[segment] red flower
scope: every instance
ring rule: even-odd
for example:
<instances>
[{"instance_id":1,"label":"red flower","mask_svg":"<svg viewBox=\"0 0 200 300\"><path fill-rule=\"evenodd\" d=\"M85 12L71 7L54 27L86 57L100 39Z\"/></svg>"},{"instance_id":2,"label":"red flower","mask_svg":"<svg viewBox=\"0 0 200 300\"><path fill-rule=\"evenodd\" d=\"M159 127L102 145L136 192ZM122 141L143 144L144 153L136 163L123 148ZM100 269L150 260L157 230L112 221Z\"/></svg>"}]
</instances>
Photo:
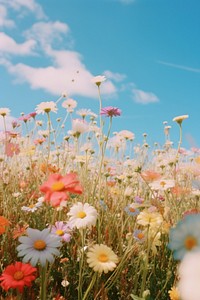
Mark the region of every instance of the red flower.
<instances>
[{"instance_id":1,"label":"red flower","mask_svg":"<svg viewBox=\"0 0 200 300\"><path fill-rule=\"evenodd\" d=\"M6 291L7 291L11 288L17 289L20 293L23 293L24 286L31 286L31 282L36 279L36 274L33 274L38 270L29 264L25 264L21 262L15 262L15 263L8 266L5 269L1 276L0 275L1 287Z\"/></svg>"},{"instance_id":2,"label":"red flower","mask_svg":"<svg viewBox=\"0 0 200 300\"><path fill-rule=\"evenodd\" d=\"M62 201L66 201L69 197L69 193L82 194L83 189L82 188L78 179L77 178L77 174L74 173L70 173L63 176L59 174L51 174L46 182L40 187L40 191L44 193L45 193L45 201L50 203L52 206L56 207L60 205Z\"/></svg>"}]
</instances>

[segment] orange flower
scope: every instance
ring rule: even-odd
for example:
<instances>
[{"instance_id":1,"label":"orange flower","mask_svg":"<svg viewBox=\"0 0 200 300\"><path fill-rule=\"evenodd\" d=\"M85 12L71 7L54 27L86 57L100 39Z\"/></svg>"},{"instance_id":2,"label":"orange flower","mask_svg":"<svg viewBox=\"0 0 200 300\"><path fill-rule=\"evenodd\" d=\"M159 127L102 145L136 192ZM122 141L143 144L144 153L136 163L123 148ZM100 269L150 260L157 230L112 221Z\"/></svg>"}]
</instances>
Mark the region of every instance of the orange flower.
<instances>
[{"instance_id":1,"label":"orange flower","mask_svg":"<svg viewBox=\"0 0 200 300\"><path fill-rule=\"evenodd\" d=\"M0 217L0 234L2 234L6 231L6 227L9 226L10 223L9 222L5 217L1 216Z\"/></svg>"},{"instance_id":2,"label":"orange flower","mask_svg":"<svg viewBox=\"0 0 200 300\"><path fill-rule=\"evenodd\" d=\"M6 291L7 291L11 288L17 289L20 293L23 293L24 286L31 286L31 282L36 278L35 272L38 270L29 264L25 264L21 262L15 262L15 263L8 266L5 269L1 276L0 275L1 287Z\"/></svg>"},{"instance_id":3,"label":"orange flower","mask_svg":"<svg viewBox=\"0 0 200 300\"><path fill-rule=\"evenodd\" d=\"M27 227L28 229L28 225L24 225L20 226L21 225L17 224L13 231L13 239L17 239L19 237L25 234L26 232Z\"/></svg>"},{"instance_id":4,"label":"orange flower","mask_svg":"<svg viewBox=\"0 0 200 300\"><path fill-rule=\"evenodd\" d=\"M190 191L188 188L184 187L182 187L177 185L175 186L171 189L171 191L172 193L177 196L182 196L187 195L191 192Z\"/></svg>"},{"instance_id":5,"label":"orange flower","mask_svg":"<svg viewBox=\"0 0 200 300\"><path fill-rule=\"evenodd\" d=\"M147 170L141 173L141 175L142 179L148 182L152 182L152 181L160 179L161 175L158 173L154 171L148 170Z\"/></svg>"}]
</instances>

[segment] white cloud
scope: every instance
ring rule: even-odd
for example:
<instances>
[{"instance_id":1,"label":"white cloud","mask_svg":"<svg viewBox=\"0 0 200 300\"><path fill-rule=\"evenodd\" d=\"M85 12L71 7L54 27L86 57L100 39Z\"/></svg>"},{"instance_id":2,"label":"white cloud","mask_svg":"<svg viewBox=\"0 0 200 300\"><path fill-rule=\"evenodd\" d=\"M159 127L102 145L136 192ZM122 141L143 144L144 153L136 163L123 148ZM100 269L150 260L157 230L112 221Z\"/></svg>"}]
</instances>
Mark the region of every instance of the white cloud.
<instances>
[{"instance_id":1,"label":"white cloud","mask_svg":"<svg viewBox=\"0 0 200 300\"><path fill-rule=\"evenodd\" d=\"M159 98L154 94L150 92L145 92L142 90L136 89L136 88L132 90L133 94L133 98L136 103L145 104L154 103L159 102Z\"/></svg>"},{"instance_id":2,"label":"white cloud","mask_svg":"<svg viewBox=\"0 0 200 300\"><path fill-rule=\"evenodd\" d=\"M41 6L34 0L0 0L0 4L4 4L6 7L14 9L16 11L20 12L21 15L22 13L23 15L24 11L28 11L34 13L34 14L38 19L42 19L47 17L46 16Z\"/></svg>"},{"instance_id":3,"label":"white cloud","mask_svg":"<svg viewBox=\"0 0 200 300\"><path fill-rule=\"evenodd\" d=\"M29 40L24 42L25 43L18 44L14 39L2 32L0 32L0 53L8 54L23 55L29 55L33 53L33 50L36 44L37 43L33 40Z\"/></svg>"},{"instance_id":4,"label":"white cloud","mask_svg":"<svg viewBox=\"0 0 200 300\"><path fill-rule=\"evenodd\" d=\"M97 89L95 85L90 80L94 77L82 62L82 59L80 54L76 52L63 50L64 51L56 51L49 48L48 54L52 59L54 61L54 65L45 67L37 68L33 67L20 63L15 65L5 59L0 61L0 63L6 67L9 73L14 75L17 83L21 83L25 82L29 83L32 89L43 89L49 92L54 95L60 95L63 91L67 91L68 95L78 95L95 98L97 97ZM107 95L112 95L116 93L116 87L109 80L102 84L102 94Z\"/></svg>"},{"instance_id":5,"label":"white cloud","mask_svg":"<svg viewBox=\"0 0 200 300\"><path fill-rule=\"evenodd\" d=\"M61 41L62 41L62 35L64 34L68 34L70 30L67 24L58 21L54 22L39 22L34 24L30 29L25 31L24 33L25 37L31 39L35 39L40 43L43 48L47 48L47 45L52 44L54 40Z\"/></svg>"},{"instance_id":6,"label":"white cloud","mask_svg":"<svg viewBox=\"0 0 200 300\"><path fill-rule=\"evenodd\" d=\"M0 27L6 27L11 28L9 27L14 27L15 25L14 21L10 19L8 19L7 14L7 10L5 6L1 5L0 6Z\"/></svg>"},{"instance_id":7,"label":"white cloud","mask_svg":"<svg viewBox=\"0 0 200 300\"><path fill-rule=\"evenodd\" d=\"M194 68L189 67L184 65L180 65L172 63L162 61L158 61L159 64L161 64L171 67L184 70L187 71L198 73L200 73L200 69Z\"/></svg>"},{"instance_id":8,"label":"white cloud","mask_svg":"<svg viewBox=\"0 0 200 300\"><path fill-rule=\"evenodd\" d=\"M105 73L103 74L107 77L105 78L111 79L117 82L120 82L125 80L126 79L126 75L125 74L115 73L112 72L108 70L107 70L103 72Z\"/></svg>"}]
</instances>

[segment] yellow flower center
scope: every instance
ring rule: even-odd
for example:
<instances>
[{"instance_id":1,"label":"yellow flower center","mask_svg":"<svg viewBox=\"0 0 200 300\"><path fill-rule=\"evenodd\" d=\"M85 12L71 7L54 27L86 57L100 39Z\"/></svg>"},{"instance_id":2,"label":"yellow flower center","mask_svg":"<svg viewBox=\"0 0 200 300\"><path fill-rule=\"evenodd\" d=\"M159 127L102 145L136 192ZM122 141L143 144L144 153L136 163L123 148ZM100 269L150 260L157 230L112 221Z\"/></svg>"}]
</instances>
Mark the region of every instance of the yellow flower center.
<instances>
[{"instance_id":1,"label":"yellow flower center","mask_svg":"<svg viewBox=\"0 0 200 300\"><path fill-rule=\"evenodd\" d=\"M62 236L64 235L64 231L60 229L59 228L56 232L57 235Z\"/></svg>"},{"instance_id":2,"label":"yellow flower center","mask_svg":"<svg viewBox=\"0 0 200 300\"><path fill-rule=\"evenodd\" d=\"M46 108L43 110L47 113L49 113L51 110L51 108Z\"/></svg>"},{"instance_id":3,"label":"yellow flower center","mask_svg":"<svg viewBox=\"0 0 200 300\"><path fill-rule=\"evenodd\" d=\"M86 213L83 211L81 211L77 213L77 217L82 219L86 217Z\"/></svg>"},{"instance_id":4,"label":"yellow flower center","mask_svg":"<svg viewBox=\"0 0 200 300\"><path fill-rule=\"evenodd\" d=\"M16 271L13 276L14 279L18 281L24 278L24 273L21 271Z\"/></svg>"},{"instance_id":5,"label":"yellow flower center","mask_svg":"<svg viewBox=\"0 0 200 300\"><path fill-rule=\"evenodd\" d=\"M134 211L136 210L132 207L129 207L129 211L132 213L136 212Z\"/></svg>"},{"instance_id":6,"label":"yellow flower center","mask_svg":"<svg viewBox=\"0 0 200 300\"><path fill-rule=\"evenodd\" d=\"M36 205L33 204L29 205L29 208L34 208L35 206Z\"/></svg>"},{"instance_id":7,"label":"yellow flower center","mask_svg":"<svg viewBox=\"0 0 200 300\"><path fill-rule=\"evenodd\" d=\"M62 181L58 181L58 182L53 183L51 188L52 188L53 191L62 191L63 190L65 186L63 182Z\"/></svg>"},{"instance_id":8,"label":"yellow flower center","mask_svg":"<svg viewBox=\"0 0 200 300\"><path fill-rule=\"evenodd\" d=\"M137 238L139 239L143 239L144 238L144 234L141 232L142 233L138 233Z\"/></svg>"},{"instance_id":9,"label":"yellow flower center","mask_svg":"<svg viewBox=\"0 0 200 300\"><path fill-rule=\"evenodd\" d=\"M103 253L99 255L98 260L101 262L107 262L108 260L108 256L105 254Z\"/></svg>"},{"instance_id":10,"label":"yellow flower center","mask_svg":"<svg viewBox=\"0 0 200 300\"><path fill-rule=\"evenodd\" d=\"M187 250L191 250L192 249L197 245L197 241L195 237L191 236L188 236L185 240L185 246Z\"/></svg>"},{"instance_id":11,"label":"yellow flower center","mask_svg":"<svg viewBox=\"0 0 200 300\"><path fill-rule=\"evenodd\" d=\"M160 184L163 188L166 184L166 182L165 181L161 181Z\"/></svg>"},{"instance_id":12,"label":"yellow flower center","mask_svg":"<svg viewBox=\"0 0 200 300\"><path fill-rule=\"evenodd\" d=\"M35 244L33 245L35 249L40 251L45 249L46 247L46 243L42 240L37 240L33 243Z\"/></svg>"}]
</instances>

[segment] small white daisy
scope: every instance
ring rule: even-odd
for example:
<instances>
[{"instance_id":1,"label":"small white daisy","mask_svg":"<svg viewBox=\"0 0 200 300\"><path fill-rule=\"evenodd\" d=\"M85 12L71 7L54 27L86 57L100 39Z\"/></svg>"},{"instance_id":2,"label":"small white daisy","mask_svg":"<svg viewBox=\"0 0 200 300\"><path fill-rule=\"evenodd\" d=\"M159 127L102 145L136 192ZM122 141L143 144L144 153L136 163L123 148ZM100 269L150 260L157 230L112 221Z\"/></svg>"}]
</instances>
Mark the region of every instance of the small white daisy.
<instances>
[{"instance_id":1,"label":"small white daisy","mask_svg":"<svg viewBox=\"0 0 200 300\"><path fill-rule=\"evenodd\" d=\"M70 216L69 222L72 228L76 227L77 229L89 227L96 224L97 214L97 212L95 208L87 203L84 204L80 202L77 202L79 203L73 205L68 213L68 216Z\"/></svg>"},{"instance_id":2,"label":"small white daisy","mask_svg":"<svg viewBox=\"0 0 200 300\"><path fill-rule=\"evenodd\" d=\"M41 103L37 105L36 109L35 109L37 114L42 114L51 112L51 111L56 113L57 111L57 107L55 102L51 101L49 102L41 102Z\"/></svg>"}]
</instances>

